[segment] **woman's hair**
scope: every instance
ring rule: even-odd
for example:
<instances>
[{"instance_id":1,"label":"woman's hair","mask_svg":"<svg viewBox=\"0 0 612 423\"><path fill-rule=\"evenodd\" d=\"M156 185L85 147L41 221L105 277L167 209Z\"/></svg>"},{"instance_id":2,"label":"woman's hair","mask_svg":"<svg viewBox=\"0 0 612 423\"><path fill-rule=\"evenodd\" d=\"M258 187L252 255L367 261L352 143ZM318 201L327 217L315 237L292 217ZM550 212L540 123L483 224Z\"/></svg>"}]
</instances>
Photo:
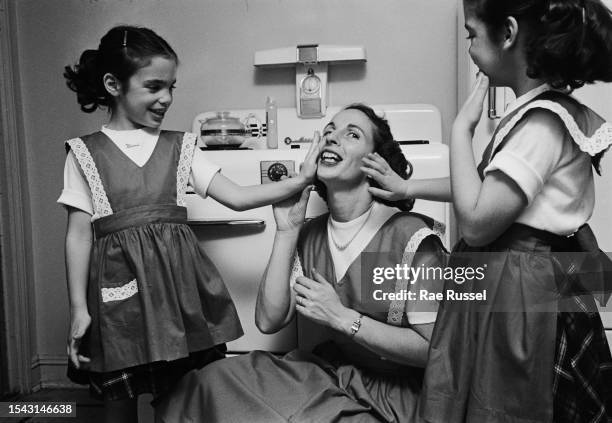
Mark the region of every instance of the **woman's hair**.
<instances>
[{"instance_id":1,"label":"woman's hair","mask_svg":"<svg viewBox=\"0 0 612 423\"><path fill-rule=\"evenodd\" d=\"M388 122L384 117L380 116L370 107L361 103L354 103L343 108L343 110L357 110L366 115L372 124L373 132L374 151L387 161L391 169L404 179L408 179L412 173L412 166L404 156L399 143L395 141L391 132ZM402 210L408 211L412 208L414 201L412 200L394 202L375 197L375 200L392 207L396 207ZM315 184L316 190L323 199L327 200L327 192L326 187L320 180L316 179ZM374 180L369 179L370 185L374 187L380 187Z\"/></svg>"},{"instance_id":2,"label":"woman's hair","mask_svg":"<svg viewBox=\"0 0 612 423\"><path fill-rule=\"evenodd\" d=\"M152 58L160 56L175 61L178 65L178 58L175 52L166 41L150 29L136 26L116 26L110 30L102 38L97 50L86 50L81 54L78 64L65 67L64 75L68 87L77 93L77 100L84 112L91 113L99 107L113 107L113 98L106 90L103 83L103 76L108 73L113 75L126 87L129 80L139 69L150 64Z\"/></svg>"},{"instance_id":3,"label":"woman's hair","mask_svg":"<svg viewBox=\"0 0 612 423\"><path fill-rule=\"evenodd\" d=\"M525 52L527 61L527 76L536 79L543 79L554 87L559 88L571 87L572 89L597 81L612 82L612 12L599 0L464 0L465 6L473 11L477 17L485 23L489 34L493 39L500 38L506 17L512 16L521 24L526 26Z\"/></svg>"}]
</instances>

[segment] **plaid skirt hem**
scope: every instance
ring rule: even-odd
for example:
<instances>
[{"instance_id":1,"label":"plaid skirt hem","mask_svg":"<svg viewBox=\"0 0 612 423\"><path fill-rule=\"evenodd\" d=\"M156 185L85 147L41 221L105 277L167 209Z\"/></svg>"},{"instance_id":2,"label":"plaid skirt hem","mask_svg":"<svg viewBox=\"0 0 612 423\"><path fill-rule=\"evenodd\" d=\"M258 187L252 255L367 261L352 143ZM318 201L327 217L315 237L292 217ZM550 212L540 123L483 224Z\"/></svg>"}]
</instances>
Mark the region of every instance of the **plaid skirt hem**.
<instances>
[{"instance_id":1,"label":"plaid skirt hem","mask_svg":"<svg viewBox=\"0 0 612 423\"><path fill-rule=\"evenodd\" d=\"M90 393L93 398L105 401L112 401L130 399L134 399L143 394L148 393L152 394L155 402L175 385L185 374L194 369L199 369L212 362L225 357L226 346L222 344L209 349L192 353L187 357L171 361L160 361L105 373L93 372L87 372Z\"/></svg>"},{"instance_id":2,"label":"plaid skirt hem","mask_svg":"<svg viewBox=\"0 0 612 423\"><path fill-rule=\"evenodd\" d=\"M558 313L557 336L557 349L555 358L553 391L554 395L554 423L579 423L587 421L593 423L603 423L612 422L612 358L600 317L597 312L589 312L590 307L594 306L592 298L574 296L576 310Z\"/></svg>"}]
</instances>

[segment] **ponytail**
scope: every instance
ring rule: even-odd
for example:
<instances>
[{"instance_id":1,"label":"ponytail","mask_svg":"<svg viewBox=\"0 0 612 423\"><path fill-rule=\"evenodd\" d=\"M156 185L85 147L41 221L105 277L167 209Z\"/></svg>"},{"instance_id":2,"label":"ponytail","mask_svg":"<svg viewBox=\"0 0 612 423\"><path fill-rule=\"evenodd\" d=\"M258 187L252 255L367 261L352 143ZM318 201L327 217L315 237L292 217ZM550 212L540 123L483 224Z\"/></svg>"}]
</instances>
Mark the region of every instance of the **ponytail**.
<instances>
[{"instance_id":1,"label":"ponytail","mask_svg":"<svg viewBox=\"0 0 612 423\"><path fill-rule=\"evenodd\" d=\"M78 63L73 67L69 66L65 66L64 76L68 87L77 94L77 102L81 106L81 110L87 113L91 113L99 107L104 107L109 106L108 94L103 84L103 74L101 74L98 57L98 50L85 50L82 54Z\"/></svg>"},{"instance_id":2,"label":"ponytail","mask_svg":"<svg viewBox=\"0 0 612 423\"><path fill-rule=\"evenodd\" d=\"M557 88L571 87L573 89L597 81L612 82L612 12L599 0L550 0L548 8L534 29L534 33L527 44L528 77L542 78Z\"/></svg>"},{"instance_id":3,"label":"ponytail","mask_svg":"<svg viewBox=\"0 0 612 423\"><path fill-rule=\"evenodd\" d=\"M77 101L84 112L90 113L99 108L112 108L114 104L114 98L107 92L103 82L104 75L110 73L126 87L130 77L136 73L139 69L148 65L153 57L159 56L175 61L178 65L178 58L175 52L165 40L150 29L126 25L114 27L103 36L97 50L84 50L77 64L73 66L65 66L64 75L68 88L77 93Z\"/></svg>"}]
</instances>

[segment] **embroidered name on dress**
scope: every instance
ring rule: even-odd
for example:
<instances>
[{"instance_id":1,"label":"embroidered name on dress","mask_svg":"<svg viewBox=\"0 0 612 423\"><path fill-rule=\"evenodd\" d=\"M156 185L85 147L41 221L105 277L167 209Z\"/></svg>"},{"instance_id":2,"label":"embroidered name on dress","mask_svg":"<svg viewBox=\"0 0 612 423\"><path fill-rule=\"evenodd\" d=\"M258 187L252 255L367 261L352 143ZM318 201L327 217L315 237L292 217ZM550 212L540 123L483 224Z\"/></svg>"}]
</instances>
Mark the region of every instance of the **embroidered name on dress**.
<instances>
[{"instance_id":1,"label":"embroidered name on dress","mask_svg":"<svg viewBox=\"0 0 612 423\"><path fill-rule=\"evenodd\" d=\"M180 157L177 169L177 205L185 207L186 205L186 191L192 164L194 150L197 139L195 134L191 133L185 133L182 141Z\"/></svg>"},{"instance_id":2,"label":"embroidered name on dress","mask_svg":"<svg viewBox=\"0 0 612 423\"><path fill-rule=\"evenodd\" d=\"M585 152L591 156L594 156L612 145L612 125L605 121L594 133L591 137L586 136L580 129L574 118L564 107L557 103L549 100L536 100L526 106L514 115L510 120L497 134L494 141L493 152L501 142L524 115L527 111L537 108L542 108L550 111L558 115L563 122L574 141L579 147L581 151Z\"/></svg>"},{"instance_id":3,"label":"embroidered name on dress","mask_svg":"<svg viewBox=\"0 0 612 423\"><path fill-rule=\"evenodd\" d=\"M136 278L124 285L118 287L112 288L101 288L102 302L105 303L114 301L118 301L126 299L138 293L138 288Z\"/></svg>"}]
</instances>

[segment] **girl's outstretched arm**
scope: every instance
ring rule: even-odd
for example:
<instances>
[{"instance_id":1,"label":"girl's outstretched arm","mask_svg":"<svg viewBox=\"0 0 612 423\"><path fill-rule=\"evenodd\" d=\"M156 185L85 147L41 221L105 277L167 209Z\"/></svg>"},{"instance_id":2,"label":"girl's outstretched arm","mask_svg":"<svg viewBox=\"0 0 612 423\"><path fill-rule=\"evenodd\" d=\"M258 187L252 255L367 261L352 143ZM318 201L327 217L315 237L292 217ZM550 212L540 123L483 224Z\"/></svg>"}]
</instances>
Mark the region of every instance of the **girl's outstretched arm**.
<instances>
[{"instance_id":1,"label":"girl's outstretched arm","mask_svg":"<svg viewBox=\"0 0 612 423\"><path fill-rule=\"evenodd\" d=\"M317 164L320 153L321 139L319 133L316 132L299 174L295 177L284 179L278 182L266 184L246 186L240 186L235 183L218 172L212 180L207 191L208 195L224 205L232 209L241 211L275 203L284 199L302 190L308 185L312 183L316 174Z\"/></svg>"},{"instance_id":2,"label":"girl's outstretched arm","mask_svg":"<svg viewBox=\"0 0 612 423\"><path fill-rule=\"evenodd\" d=\"M469 245L476 246L486 245L494 240L500 235L516 220L527 204L527 199L517 184L502 171L491 171L482 182L478 173L472 147L472 140L475 128L481 116L484 99L488 89L488 78L480 72L475 88L459 113L452 127L450 161L452 195L454 208L462 236Z\"/></svg>"},{"instance_id":3,"label":"girl's outstretched arm","mask_svg":"<svg viewBox=\"0 0 612 423\"><path fill-rule=\"evenodd\" d=\"M65 242L66 270L68 285L70 309L70 330L67 342L67 348L70 359L77 369L83 364L89 362L90 359L79 354L80 341L91 323L87 305L87 290L91 249L93 237L93 232L91 226L91 215L74 207L68 207L68 224Z\"/></svg>"}]
</instances>

